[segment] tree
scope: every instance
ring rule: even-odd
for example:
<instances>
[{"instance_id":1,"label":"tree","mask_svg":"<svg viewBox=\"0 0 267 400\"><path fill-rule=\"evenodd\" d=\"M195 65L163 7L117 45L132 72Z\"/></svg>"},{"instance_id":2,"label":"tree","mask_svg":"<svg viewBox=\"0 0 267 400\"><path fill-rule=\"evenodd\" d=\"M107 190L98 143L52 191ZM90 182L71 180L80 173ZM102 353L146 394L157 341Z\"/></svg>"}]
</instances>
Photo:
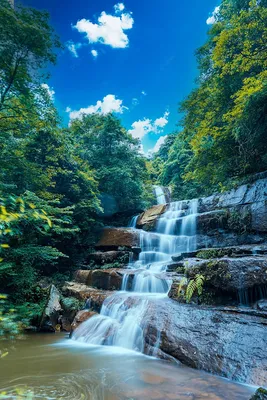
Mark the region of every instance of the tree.
<instances>
[{"instance_id":1,"label":"tree","mask_svg":"<svg viewBox=\"0 0 267 400\"><path fill-rule=\"evenodd\" d=\"M267 14L266 1L246 0L223 0L215 22L209 32L208 42L196 52L200 71L198 85L181 105L181 110L184 114L182 135L178 135L170 151L163 174L165 182L172 182L176 186L184 185L186 192L190 193L192 188L197 188L196 194L204 194L212 190L225 189L234 180L247 174L261 171L267 168L266 148L267 144L266 93L267 77L266 73L267 55L266 41L267 37ZM179 177L177 182L177 173Z\"/></svg>"},{"instance_id":2,"label":"tree","mask_svg":"<svg viewBox=\"0 0 267 400\"><path fill-rule=\"evenodd\" d=\"M0 123L5 125L6 120L14 122L22 116L25 117L25 113L30 116L34 111L31 106L35 99L42 90L40 84L44 82L48 74L43 72L48 63L55 63L56 59L54 48L60 48L60 44L58 39L48 21L49 17L48 13L35 10L31 8L19 7L13 8L8 0L1 0L0 3L0 72Z\"/></svg>"},{"instance_id":3,"label":"tree","mask_svg":"<svg viewBox=\"0 0 267 400\"><path fill-rule=\"evenodd\" d=\"M114 115L84 115L81 119L77 119L72 122L70 129L70 133L76 146L79 157L88 163L95 172L96 179L98 183L105 214L110 215L116 212L145 206L145 196L146 190L144 182L148 177L144 158L139 153L139 144L121 125L120 121Z\"/></svg>"}]
</instances>

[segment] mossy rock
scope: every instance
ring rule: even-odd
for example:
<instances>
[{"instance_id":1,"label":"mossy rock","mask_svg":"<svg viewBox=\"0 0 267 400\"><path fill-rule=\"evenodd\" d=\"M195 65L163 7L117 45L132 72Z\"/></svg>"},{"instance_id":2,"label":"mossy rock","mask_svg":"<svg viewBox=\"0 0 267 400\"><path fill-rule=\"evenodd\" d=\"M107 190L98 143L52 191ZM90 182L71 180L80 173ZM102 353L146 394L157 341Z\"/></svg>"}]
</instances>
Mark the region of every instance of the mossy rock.
<instances>
[{"instance_id":1,"label":"mossy rock","mask_svg":"<svg viewBox=\"0 0 267 400\"><path fill-rule=\"evenodd\" d=\"M267 400L267 390L263 388L259 388L256 392L250 399L251 400Z\"/></svg>"}]
</instances>

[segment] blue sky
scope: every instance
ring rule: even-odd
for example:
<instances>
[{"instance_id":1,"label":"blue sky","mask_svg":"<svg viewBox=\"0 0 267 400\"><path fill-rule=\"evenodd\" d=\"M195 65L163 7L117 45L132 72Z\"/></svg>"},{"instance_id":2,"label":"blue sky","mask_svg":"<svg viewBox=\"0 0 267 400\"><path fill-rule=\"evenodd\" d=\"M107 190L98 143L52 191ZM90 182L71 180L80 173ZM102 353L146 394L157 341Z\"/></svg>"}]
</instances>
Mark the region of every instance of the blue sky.
<instances>
[{"instance_id":1,"label":"blue sky","mask_svg":"<svg viewBox=\"0 0 267 400\"><path fill-rule=\"evenodd\" d=\"M95 111L103 113L110 111L116 112L125 127L136 137L140 138L145 152L157 148L167 134L175 130L179 121L178 103L186 97L194 86L197 73L194 51L205 42L208 28L207 17L212 24L212 12L218 4L218 0L126 0L118 3L112 0L65 0L61 2L53 0L23 0L23 4L48 10L51 16L51 22L66 49L59 53L57 65L51 68L51 78L47 83L52 91L55 103L66 125L70 118L79 117L82 112L89 113Z\"/></svg>"}]
</instances>

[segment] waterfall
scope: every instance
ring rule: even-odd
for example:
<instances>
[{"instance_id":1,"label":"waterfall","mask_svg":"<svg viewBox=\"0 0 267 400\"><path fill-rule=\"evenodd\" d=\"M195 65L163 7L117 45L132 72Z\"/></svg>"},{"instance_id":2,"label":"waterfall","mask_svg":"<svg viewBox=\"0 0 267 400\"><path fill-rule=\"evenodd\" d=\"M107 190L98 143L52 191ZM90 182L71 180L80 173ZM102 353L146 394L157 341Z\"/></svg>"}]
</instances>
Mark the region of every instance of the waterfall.
<instances>
[{"instance_id":1,"label":"waterfall","mask_svg":"<svg viewBox=\"0 0 267 400\"><path fill-rule=\"evenodd\" d=\"M156 186L156 185L152 188L154 188L154 191L157 202L157 204L166 204L166 198L163 190L161 186Z\"/></svg>"},{"instance_id":2,"label":"waterfall","mask_svg":"<svg viewBox=\"0 0 267 400\"><path fill-rule=\"evenodd\" d=\"M145 339L144 334L144 328L146 324L146 311L149 301L166 297L170 289L172 282L166 271L168 266L172 261L172 254L195 250L196 243L195 239L196 233L197 200L192 200L187 202L176 202L170 203L165 213L159 218L155 232L147 232L140 229L140 243L141 251L138 261L132 262L128 265L128 271L124 274L121 291L115 293L104 301L101 310L100 315L94 316L80 325L73 335L73 339L95 345L119 346L140 352L144 352ZM154 346L158 347L160 340L160 330L157 336L157 342ZM134 217L131 223L133 227L136 222Z\"/></svg>"},{"instance_id":3,"label":"waterfall","mask_svg":"<svg viewBox=\"0 0 267 400\"><path fill-rule=\"evenodd\" d=\"M136 228L137 218L138 220L139 215L135 215L137 216L132 217L128 226L130 228Z\"/></svg>"}]
</instances>

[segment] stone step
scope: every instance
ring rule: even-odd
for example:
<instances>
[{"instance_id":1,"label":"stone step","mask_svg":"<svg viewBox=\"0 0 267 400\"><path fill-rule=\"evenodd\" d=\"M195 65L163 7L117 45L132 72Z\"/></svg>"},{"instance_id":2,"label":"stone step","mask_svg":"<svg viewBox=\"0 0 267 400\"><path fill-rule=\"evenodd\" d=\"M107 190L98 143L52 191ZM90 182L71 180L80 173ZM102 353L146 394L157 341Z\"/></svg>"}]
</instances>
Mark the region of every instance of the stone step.
<instances>
[{"instance_id":1,"label":"stone step","mask_svg":"<svg viewBox=\"0 0 267 400\"><path fill-rule=\"evenodd\" d=\"M79 300L87 304L87 308L97 312L100 312L101 307L105 299L115 293L113 291L99 290L100 289L93 288L81 283L70 281L71 282L66 282L62 289L62 295L69 297L74 297Z\"/></svg>"},{"instance_id":2,"label":"stone step","mask_svg":"<svg viewBox=\"0 0 267 400\"><path fill-rule=\"evenodd\" d=\"M127 250L136 251L139 247L139 233L137 230L124 228L104 228L102 234L102 235L95 247L98 250L102 251L121 250Z\"/></svg>"},{"instance_id":3,"label":"stone step","mask_svg":"<svg viewBox=\"0 0 267 400\"><path fill-rule=\"evenodd\" d=\"M233 292L250 289L258 286L267 285L267 256L261 255L256 256L247 256L235 258L226 257L219 259L208 259L190 258L185 260L189 278L194 278L198 273L205 277L207 283L212 286L221 290Z\"/></svg>"},{"instance_id":4,"label":"stone step","mask_svg":"<svg viewBox=\"0 0 267 400\"><path fill-rule=\"evenodd\" d=\"M97 265L102 265L115 263L115 262L123 264L121 265L126 265L129 263L130 259L134 253L130 251L118 251L112 250L114 251L109 251L103 252L99 251L88 255L87 260L88 262L92 262ZM138 253L137 255L135 251L135 255L134 259L138 259Z\"/></svg>"},{"instance_id":5,"label":"stone step","mask_svg":"<svg viewBox=\"0 0 267 400\"><path fill-rule=\"evenodd\" d=\"M108 290L120 290L122 285L123 273L124 270L116 268L109 269L105 269L85 270L78 270L75 272L74 279L76 282L81 283L85 285L99 289Z\"/></svg>"}]
</instances>

